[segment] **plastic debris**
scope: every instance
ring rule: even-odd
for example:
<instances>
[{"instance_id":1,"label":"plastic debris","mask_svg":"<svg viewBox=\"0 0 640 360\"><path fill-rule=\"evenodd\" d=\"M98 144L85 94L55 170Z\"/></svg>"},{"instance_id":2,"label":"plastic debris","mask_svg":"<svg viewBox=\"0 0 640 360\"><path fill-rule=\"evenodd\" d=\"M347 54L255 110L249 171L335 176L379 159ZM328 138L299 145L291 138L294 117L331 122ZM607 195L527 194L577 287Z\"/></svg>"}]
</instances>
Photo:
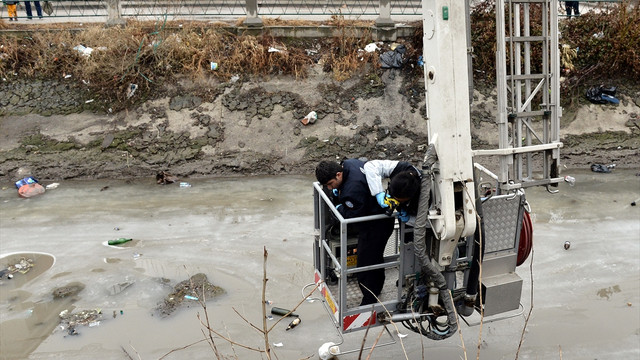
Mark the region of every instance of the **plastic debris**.
<instances>
[{"instance_id":1,"label":"plastic debris","mask_svg":"<svg viewBox=\"0 0 640 360\"><path fill-rule=\"evenodd\" d=\"M214 71L215 71L219 68L219 64L216 62L211 62L210 65L210 69Z\"/></svg>"},{"instance_id":2,"label":"plastic debris","mask_svg":"<svg viewBox=\"0 0 640 360\"><path fill-rule=\"evenodd\" d=\"M90 103L94 102L94 99L88 99L90 100L86 100L85 103Z\"/></svg>"},{"instance_id":3,"label":"plastic debris","mask_svg":"<svg viewBox=\"0 0 640 360\"><path fill-rule=\"evenodd\" d=\"M191 187L191 184L187 182L180 182L180 187L183 188L187 188Z\"/></svg>"},{"instance_id":4,"label":"plastic debris","mask_svg":"<svg viewBox=\"0 0 640 360\"><path fill-rule=\"evenodd\" d=\"M129 84L129 86L127 92L127 98L131 98L135 93L138 87L138 85L136 84Z\"/></svg>"},{"instance_id":5,"label":"plastic debris","mask_svg":"<svg viewBox=\"0 0 640 360\"><path fill-rule=\"evenodd\" d=\"M78 45L73 48L75 50L76 50L82 54L82 56L89 57L93 51L93 48L89 47L86 47L82 45Z\"/></svg>"},{"instance_id":6,"label":"plastic debris","mask_svg":"<svg viewBox=\"0 0 640 360\"><path fill-rule=\"evenodd\" d=\"M55 189L59 186L59 183L52 183L45 186L45 188L46 190Z\"/></svg>"},{"instance_id":7,"label":"plastic debris","mask_svg":"<svg viewBox=\"0 0 640 360\"><path fill-rule=\"evenodd\" d=\"M190 296L192 295L185 295L184 297L185 299L197 301L198 299L198 297Z\"/></svg>"},{"instance_id":8,"label":"plastic debris","mask_svg":"<svg viewBox=\"0 0 640 360\"><path fill-rule=\"evenodd\" d=\"M373 52L379 49L379 48L375 42L373 43L367 44L364 49L367 52Z\"/></svg>"},{"instance_id":9,"label":"plastic debris","mask_svg":"<svg viewBox=\"0 0 640 360\"><path fill-rule=\"evenodd\" d=\"M406 47L401 44L393 44L391 47L391 51L387 51L380 56L381 67L385 69L392 68L401 68L404 64L405 60L404 58L404 54L406 51Z\"/></svg>"},{"instance_id":10,"label":"plastic debris","mask_svg":"<svg viewBox=\"0 0 640 360\"><path fill-rule=\"evenodd\" d=\"M281 52L283 51L279 49L274 47L269 47L268 51L269 53L276 52Z\"/></svg>"},{"instance_id":11,"label":"plastic debris","mask_svg":"<svg viewBox=\"0 0 640 360\"><path fill-rule=\"evenodd\" d=\"M303 125L314 124L317 120L317 113L314 111L312 111L304 117L301 121L301 122Z\"/></svg>"},{"instance_id":12,"label":"plastic debris","mask_svg":"<svg viewBox=\"0 0 640 360\"><path fill-rule=\"evenodd\" d=\"M98 326L100 323L102 313L100 309L95 309L93 310L84 310L74 314L70 314L68 310L62 311L59 315L61 322L60 329L64 330L66 329L69 335L77 335L78 333L75 326L82 325L93 327Z\"/></svg>"},{"instance_id":13,"label":"plastic debris","mask_svg":"<svg viewBox=\"0 0 640 360\"><path fill-rule=\"evenodd\" d=\"M283 343L281 342L279 343L274 343L272 344L276 347L282 347L283 345Z\"/></svg>"},{"instance_id":14,"label":"plastic debris","mask_svg":"<svg viewBox=\"0 0 640 360\"><path fill-rule=\"evenodd\" d=\"M318 354L320 359L322 360L326 360L335 359L338 354L340 354L339 346L332 342L327 342L320 346L318 350Z\"/></svg>"},{"instance_id":15,"label":"plastic debris","mask_svg":"<svg viewBox=\"0 0 640 360\"><path fill-rule=\"evenodd\" d=\"M237 82L240 78L240 76L238 75L234 75L230 78L230 82L233 83Z\"/></svg>"},{"instance_id":16,"label":"plastic debris","mask_svg":"<svg viewBox=\"0 0 640 360\"><path fill-rule=\"evenodd\" d=\"M606 173L610 173L612 168L616 167L614 166L616 165L611 166L613 165L606 166L601 164L592 164L591 167L590 166L592 172Z\"/></svg>"},{"instance_id":17,"label":"plastic debris","mask_svg":"<svg viewBox=\"0 0 640 360\"><path fill-rule=\"evenodd\" d=\"M564 179L565 182L569 183L570 186L574 186L575 184L576 179L574 177L570 176L565 176Z\"/></svg>"},{"instance_id":18,"label":"plastic debris","mask_svg":"<svg viewBox=\"0 0 640 360\"><path fill-rule=\"evenodd\" d=\"M29 272L34 266L33 260L29 258L22 257L15 263L8 266L5 272L9 279L13 278L13 274L18 273L25 274Z\"/></svg>"},{"instance_id":19,"label":"plastic debris","mask_svg":"<svg viewBox=\"0 0 640 360\"><path fill-rule=\"evenodd\" d=\"M615 104L619 104L619 100L614 96L616 96L617 88L612 86L608 87L601 85L599 86L594 86L588 89L585 94L586 98L590 101L595 104L605 104L610 103Z\"/></svg>"}]
</instances>

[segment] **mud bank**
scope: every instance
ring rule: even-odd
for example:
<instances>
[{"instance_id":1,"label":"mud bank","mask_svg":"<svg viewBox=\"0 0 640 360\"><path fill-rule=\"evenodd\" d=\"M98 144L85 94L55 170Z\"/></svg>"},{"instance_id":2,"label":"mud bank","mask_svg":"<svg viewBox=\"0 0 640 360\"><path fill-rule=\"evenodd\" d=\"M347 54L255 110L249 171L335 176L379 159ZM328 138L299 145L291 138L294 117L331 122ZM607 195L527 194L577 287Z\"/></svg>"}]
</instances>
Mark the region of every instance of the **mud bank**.
<instances>
[{"instance_id":1,"label":"mud bank","mask_svg":"<svg viewBox=\"0 0 640 360\"><path fill-rule=\"evenodd\" d=\"M90 95L56 82L55 87L66 91L44 91L54 85L47 83L2 85L10 95L3 99L3 114L0 118L0 179L11 180L30 174L42 179L123 178L155 176L158 171L167 170L180 177L228 176L250 174L309 174L319 159L357 157L396 159L418 162L423 158L422 146L427 143L427 125L424 119L424 92L421 78L414 73L388 70L379 76L371 73L342 82L332 81L317 64L306 79L277 78L221 83L213 81L197 83L187 80L168 86L153 99L140 100L135 107L121 112L103 111L92 105ZM618 106L583 104L567 111L562 121L563 148L561 163L570 168L587 168L592 163L615 163L622 168L637 168L640 164L640 106L640 91L630 90L619 94L621 102ZM495 90L475 91L472 109L472 132L474 148L494 147L497 142ZM300 121L312 110L319 115L316 123L304 125Z\"/></svg>"}]
</instances>

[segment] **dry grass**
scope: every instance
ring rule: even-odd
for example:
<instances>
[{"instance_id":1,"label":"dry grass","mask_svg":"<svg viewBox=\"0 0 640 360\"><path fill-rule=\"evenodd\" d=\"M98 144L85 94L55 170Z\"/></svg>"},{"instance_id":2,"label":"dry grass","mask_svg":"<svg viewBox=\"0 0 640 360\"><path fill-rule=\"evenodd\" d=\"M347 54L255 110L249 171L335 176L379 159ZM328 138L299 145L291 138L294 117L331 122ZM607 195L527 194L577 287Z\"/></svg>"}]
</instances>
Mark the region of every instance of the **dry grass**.
<instances>
[{"instance_id":1,"label":"dry grass","mask_svg":"<svg viewBox=\"0 0 640 360\"><path fill-rule=\"evenodd\" d=\"M193 79L214 78L225 81L235 75L252 76L289 75L299 79L305 78L311 65L316 61L323 64L325 71L332 73L335 80L344 80L359 71L377 66L377 53L368 54L361 50L371 39L370 33L363 36L355 30L357 23L335 16L329 22L336 26L340 35L335 38L321 40L277 39L266 34L260 36L238 35L229 31L229 25L224 23L208 24L197 22L142 22L130 21L125 28L115 27L105 28L100 25L83 25L81 31L77 30L78 24L53 24L51 28L28 32L15 36L1 36L0 41L0 76L7 79L60 79L71 74L70 80L87 87L106 101L127 103L126 91L131 82L139 85L138 92L146 93L177 76L186 76ZM76 49L78 45L94 49L89 56ZM306 52L310 48L317 50L318 54L312 57ZM220 65L216 71L211 70L211 61ZM276 19L264 21L275 24L281 21Z\"/></svg>"}]
</instances>

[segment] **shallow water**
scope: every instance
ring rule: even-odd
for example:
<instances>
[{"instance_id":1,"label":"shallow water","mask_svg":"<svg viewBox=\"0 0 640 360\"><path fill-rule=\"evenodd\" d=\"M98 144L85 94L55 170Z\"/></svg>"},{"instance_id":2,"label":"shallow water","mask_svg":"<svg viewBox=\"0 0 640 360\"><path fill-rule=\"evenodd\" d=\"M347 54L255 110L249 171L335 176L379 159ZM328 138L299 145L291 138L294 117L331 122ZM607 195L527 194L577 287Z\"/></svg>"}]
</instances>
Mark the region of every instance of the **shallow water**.
<instances>
[{"instance_id":1,"label":"shallow water","mask_svg":"<svg viewBox=\"0 0 640 360\"><path fill-rule=\"evenodd\" d=\"M154 359L203 338L198 313L204 319L203 309L195 302L164 319L153 311L174 284L202 271L214 285L221 286L228 292L206 303L212 328L238 342L263 349L263 339L237 313L261 328L260 312L264 247L268 252L266 298L278 307L291 308L301 300L303 287L313 280L312 251L313 229L311 176L287 176L225 179L194 179L190 188L156 185L152 179L132 181L63 181L59 187L32 199L20 199L9 183L0 194L0 256L18 252L42 252L55 256L54 265L18 286L5 279L0 288L0 359L94 358L99 359L127 358L123 351L135 358ZM558 358L561 351L563 359L636 358L640 355L640 208L629 203L640 200L640 178L632 171L617 170L611 174L572 172L578 183L573 187L563 184L554 196L541 189L532 189L526 193L534 214L534 309L520 354L522 358ZM280 359L296 359L314 355L321 343L340 340L320 302L304 303L297 310L303 321L294 331L284 331L287 322L279 323L270 334L270 343L283 343L275 349ZM483 324L481 359L513 359L524 323L523 317ZM100 308L104 314L99 326L77 328L79 336L71 336L57 328L58 313L66 308L76 311ZM437 343L424 338L427 358L458 358L463 355L458 336ZM169 354L166 359L215 358L213 351L205 342ZM215 343L223 354L244 359L257 359L261 356L217 338ZM409 359L421 358L421 340L418 335L401 329ZM74 298L54 300L51 294L54 288L78 282L86 287ZM469 357L475 358L479 327L461 326ZM522 302L527 311L530 303L530 260L517 270L525 281ZM404 357L402 347L398 343L375 350L373 358ZM346 335L342 350L358 348L363 332ZM121 247L107 246L105 241L122 237L135 239ZM123 283L134 283L123 290L116 286ZM572 242L569 250L562 249L565 241ZM357 354L340 356L345 359L357 358Z\"/></svg>"}]
</instances>

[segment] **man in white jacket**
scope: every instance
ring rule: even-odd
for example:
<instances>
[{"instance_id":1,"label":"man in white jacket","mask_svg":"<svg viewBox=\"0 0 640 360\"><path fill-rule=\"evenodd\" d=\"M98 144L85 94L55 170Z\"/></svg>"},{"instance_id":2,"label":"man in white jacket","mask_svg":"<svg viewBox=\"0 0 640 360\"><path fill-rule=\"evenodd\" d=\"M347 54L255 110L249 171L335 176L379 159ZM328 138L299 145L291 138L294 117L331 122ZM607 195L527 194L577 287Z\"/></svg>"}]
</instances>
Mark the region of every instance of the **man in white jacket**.
<instances>
[{"instance_id":1,"label":"man in white jacket","mask_svg":"<svg viewBox=\"0 0 640 360\"><path fill-rule=\"evenodd\" d=\"M375 197L380 207L385 208L389 207L387 198L392 198L398 201L400 204L398 208L399 220L412 225L416 214L420 191L421 176L419 170L408 162L392 160L371 160L364 164L365 175L371 195ZM387 177L390 181L387 190L384 189L383 182Z\"/></svg>"}]
</instances>

